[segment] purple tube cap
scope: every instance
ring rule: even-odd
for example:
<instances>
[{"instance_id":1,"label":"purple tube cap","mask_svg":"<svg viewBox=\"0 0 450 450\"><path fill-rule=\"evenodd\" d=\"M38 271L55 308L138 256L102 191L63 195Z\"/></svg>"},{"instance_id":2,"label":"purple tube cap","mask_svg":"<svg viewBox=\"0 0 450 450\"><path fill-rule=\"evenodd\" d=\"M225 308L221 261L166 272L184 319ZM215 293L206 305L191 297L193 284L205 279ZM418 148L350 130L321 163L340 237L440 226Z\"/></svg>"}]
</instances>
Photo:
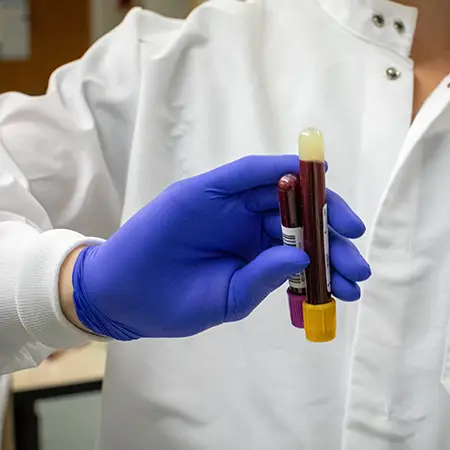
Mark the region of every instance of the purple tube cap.
<instances>
[{"instance_id":1,"label":"purple tube cap","mask_svg":"<svg viewBox=\"0 0 450 450\"><path fill-rule=\"evenodd\" d=\"M303 307L303 303L307 297L304 295L299 295L294 293L288 288L287 293L289 302L289 306L292 325L297 328L304 328Z\"/></svg>"}]
</instances>

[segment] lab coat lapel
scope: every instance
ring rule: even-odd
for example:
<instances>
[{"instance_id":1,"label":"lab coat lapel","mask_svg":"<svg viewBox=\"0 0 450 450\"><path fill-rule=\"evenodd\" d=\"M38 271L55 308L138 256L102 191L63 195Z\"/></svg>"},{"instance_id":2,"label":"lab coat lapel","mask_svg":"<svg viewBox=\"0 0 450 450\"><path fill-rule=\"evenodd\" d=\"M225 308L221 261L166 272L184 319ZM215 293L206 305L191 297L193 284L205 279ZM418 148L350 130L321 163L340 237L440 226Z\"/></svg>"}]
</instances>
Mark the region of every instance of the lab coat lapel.
<instances>
[{"instance_id":1,"label":"lab coat lapel","mask_svg":"<svg viewBox=\"0 0 450 450\"><path fill-rule=\"evenodd\" d=\"M450 413L450 404L442 395L439 379L447 358L444 351L450 309L440 287L439 269L450 265L446 242L440 242L440 234L450 227L450 213L445 213L432 193L446 188L445 174L450 158L442 145L443 140L450 143L449 126L448 96L441 85L426 103L410 129L377 212L373 231L369 245L369 260L372 266L373 276L364 289L353 352L348 405L343 436L343 450L362 448L369 450L416 449L421 440L436 436L442 437L442 433L433 433L429 430ZM430 448L441 448L438 443L428 442ZM436 158L432 163L426 164L426 157Z\"/></svg>"}]
</instances>

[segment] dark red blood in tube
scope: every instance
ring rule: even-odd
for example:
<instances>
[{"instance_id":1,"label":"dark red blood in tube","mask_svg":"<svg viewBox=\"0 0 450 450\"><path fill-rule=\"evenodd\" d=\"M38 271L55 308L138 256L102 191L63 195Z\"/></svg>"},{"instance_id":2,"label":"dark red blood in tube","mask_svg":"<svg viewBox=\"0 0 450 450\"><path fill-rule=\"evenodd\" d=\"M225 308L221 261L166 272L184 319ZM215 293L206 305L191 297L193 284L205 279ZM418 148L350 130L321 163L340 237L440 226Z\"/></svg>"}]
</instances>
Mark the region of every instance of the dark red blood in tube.
<instances>
[{"instance_id":1,"label":"dark red blood in tube","mask_svg":"<svg viewBox=\"0 0 450 450\"><path fill-rule=\"evenodd\" d=\"M300 193L299 176L292 174L286 174L278 181L278 195L280 210L281 222L284 227L291 228L295 228L301 226L301 214Z\"/></svg>"},{"instance_id":2,"label":"dark red blood in tube","mask_svg":"<svg viewBox=\"0 0 450 450\"><path fill-rule=\"evenodd\" d=\"M302 161L300 163L300 182L301 190L304 250L308 255L311 261L309 266L305 269L306 279L307 302L314 305L323 304L330 302L331 294L328 289L327 276L327 260L324 249L328 246L325 242L324 223L324 217L326 217L326 211L325 168L323 162L311 161Z\"/></svg>"},{"instance_id":3,"label":"dark red blood in tube","mask_svg":"<svg viewBox=\"0 0 450 450\"><path fill-rule=\"evenodd\" d=\"M284 245L292 246L302 248L301 239L302 232L300 228L302 225L300 186L299 176L292 174L286 174L278 181L278 195L280 210L281 221L283 228L283 241ZM305 290L304 273L295 275L289 279L289 290L296 295L305 295Z\"/></svg>"}]
</instances>

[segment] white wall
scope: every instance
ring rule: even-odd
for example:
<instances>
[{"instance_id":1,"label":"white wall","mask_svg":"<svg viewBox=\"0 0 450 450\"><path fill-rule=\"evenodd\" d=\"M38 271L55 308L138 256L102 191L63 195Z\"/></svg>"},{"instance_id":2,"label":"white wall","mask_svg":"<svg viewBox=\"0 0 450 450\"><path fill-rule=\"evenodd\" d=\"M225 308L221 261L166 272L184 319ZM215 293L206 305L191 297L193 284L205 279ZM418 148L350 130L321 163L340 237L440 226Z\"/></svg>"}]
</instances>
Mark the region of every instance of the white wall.
<instances>
[{"instance_id":1,"label":"white wall","mask_svg":"<svg viewBox=\"0 0 450 450\"><path fill-rule=\"evenodd\" d=\"M189 0L141 0L136 2L137 3L144 8L152 10L161 14L166 15L172 17L181 18L186 17L190 10Z\"/></svg>"},{"instance_id":2,"label":"white wall","mask_svg":"<svg viewBox=\"0 0 450 450\"><path fill-rule=\"evenodd\" d=\"M118 2L115 0L91 0L91 41L95 41L99 37L113 28L120 23L126 13L118 7Z\"/></svg>"},{"instance_id":3,"label":"white wall","mask_svg":"<svg viewBox=\"0 0 450 450\"><path fill-rule=\"evenodd\" d=\"M117 6L118 2L115 0L91 0L91 40L94 41L99 37L113 28L120 23L126 13ZM190 10L190 0L135 0L132 4L172 17L181 18L186 17Z\"/></svg>"}]
</instances>

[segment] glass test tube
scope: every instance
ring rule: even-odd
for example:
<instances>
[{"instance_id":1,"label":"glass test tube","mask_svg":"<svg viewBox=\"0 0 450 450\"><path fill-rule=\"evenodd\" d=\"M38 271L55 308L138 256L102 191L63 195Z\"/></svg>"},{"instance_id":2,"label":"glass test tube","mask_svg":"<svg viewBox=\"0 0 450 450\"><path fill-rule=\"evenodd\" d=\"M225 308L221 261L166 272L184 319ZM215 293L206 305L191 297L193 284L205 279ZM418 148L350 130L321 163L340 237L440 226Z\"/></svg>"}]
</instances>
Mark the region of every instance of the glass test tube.
<instances>
[{"instance_id":1,"label":"glass test tube","mask_svg":"<svg viewBox=\"0 0 450 450\"><path fill-rule=\"evenodd\" d=\"M328 227L325 179L324 143L322 134L318 130L311 128L301 132L299 139L300 173L300 185L302 204L303 236L304 251L310 256L310 263L305 272L306 282L306 299L303 305L303 313L306 338L313 342L326 342L334 339L336 335L336 302L331 296L331 282L329 258Z\"/></svg>"},{"instance_id":2,"label":"glass test tube","mask_svg":"<svg viewBox=\"0 0 450 450\"><path fill-rule=\"evenodd\" d=\"M301 208L300 188L299 177L293 174L286 174L278 181L278 195L282 228L282 236L284 245L291 246L303 249L303 238ZM304 328L303 315L303 302L305 299L306 288L304 271L293 276L289 280L289 286L287 292L289 303L291 321L294 327L300 328Z\"/></svg>"}]
</instances>

